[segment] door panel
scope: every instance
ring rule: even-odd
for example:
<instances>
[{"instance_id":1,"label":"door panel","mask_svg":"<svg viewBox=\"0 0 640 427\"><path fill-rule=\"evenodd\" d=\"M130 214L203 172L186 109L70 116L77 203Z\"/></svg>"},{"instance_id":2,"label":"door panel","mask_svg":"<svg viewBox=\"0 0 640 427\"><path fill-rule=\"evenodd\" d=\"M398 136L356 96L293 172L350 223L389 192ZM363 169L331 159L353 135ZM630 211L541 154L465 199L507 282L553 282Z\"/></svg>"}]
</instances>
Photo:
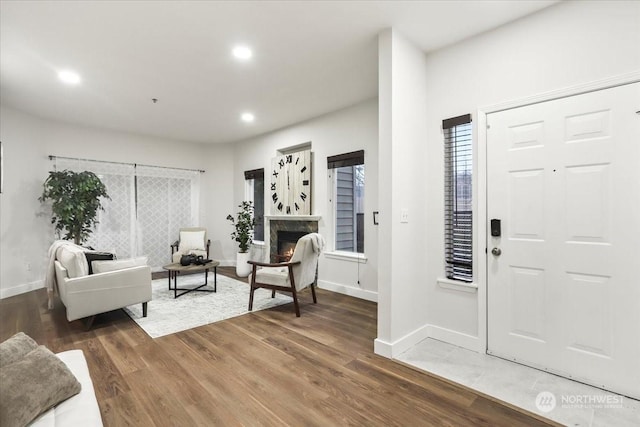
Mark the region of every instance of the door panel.
<instances>
[{"instance_id":1,"label":"door panel","mask_svg":"<svg viewBox=\"0 0 640 427\"><path fill-rule=\"evenodd\" d=\"M487 118L487 218L502 219L502 237L488 236L488 353L544 369L640 399L640 276L637 271L640 257L640 131L640 82L609 89L490 114ZM494 246L503 252L498 257L490 253Z\"/></svg>"}]
</instances>

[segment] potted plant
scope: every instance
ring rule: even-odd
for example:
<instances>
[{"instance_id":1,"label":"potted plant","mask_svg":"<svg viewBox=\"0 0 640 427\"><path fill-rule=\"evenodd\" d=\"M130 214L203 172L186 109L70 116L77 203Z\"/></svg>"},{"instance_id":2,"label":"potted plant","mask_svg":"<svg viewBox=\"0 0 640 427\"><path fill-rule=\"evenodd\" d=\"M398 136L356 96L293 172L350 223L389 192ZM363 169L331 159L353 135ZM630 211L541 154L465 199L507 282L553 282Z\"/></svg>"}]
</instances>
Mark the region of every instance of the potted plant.
<instances>
[{"instance_id":1,"label":"potted plant","mask_svg":"<svg viewBox=\"0 0 640 427\"><path fill-rule=\"evenodd\" d=\"M239 252L237 253L236 268L236 274L241 277L245 277L249 275L251 271L251 267L247 262L249 259L249 248L252 242L253 232L255 221L253 214L254 210L252 201L243 201L238 207L240 208L235 219L231 214L226 217L234 226L234 230L231 234L231 239L239 243Z\"/></svg>"},{"instance_id":2,"label":"potted plant","mask_svg":"<svg viewBox=\"0 0 640 427\"><path fill-rule=\"evenodd\" d=\"M45 202L52 199L52 210L53 214L51 223L55 225L55 229L58 233L66 231L64 238L68 240L72 240L78 245L84 242L90 235L93 227L97 224L97 213L99 209L103 210L101 202L101 197L109 199L105 186L94 173L87 171L77 173L72 171L64 170L62 171L51 171L43 184L44 190L38 201Z\"/></svg>"}]
</instances>

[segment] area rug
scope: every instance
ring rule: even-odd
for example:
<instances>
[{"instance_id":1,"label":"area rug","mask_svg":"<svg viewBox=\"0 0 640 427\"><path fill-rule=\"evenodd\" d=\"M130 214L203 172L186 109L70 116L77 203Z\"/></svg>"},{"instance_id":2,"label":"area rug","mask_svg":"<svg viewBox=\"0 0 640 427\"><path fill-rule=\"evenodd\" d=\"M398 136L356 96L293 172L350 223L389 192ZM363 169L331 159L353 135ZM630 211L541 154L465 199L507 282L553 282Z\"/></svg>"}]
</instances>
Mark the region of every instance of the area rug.
<instances>
[{"instance_id":1,"label":"area rug","mask_svg":"<svg viewBox=\"0 0 640 427\"><path fill-rule=\"evenodd\" d=\"M248 313L248 306L250 286L247 282L243 282L218 274L217 279L217 292L191 292L174 299L174 292L168 290L168 279L158 279L152 281L152 300L148 304L148 317L142 317L142 304L136 304L124 308L125 312L152 338L156 338L177 332L212 323ZM271 298L271 290L257 289L254 295L253 312L292 302L292 297L276 293L275 298ZM184 288L194 287L204 283L204 274L194 274L178 278L178 288ZM208 279L209 286L201 289L213 289L214 273L210 271Z\"/></svg>"}]
</instances>

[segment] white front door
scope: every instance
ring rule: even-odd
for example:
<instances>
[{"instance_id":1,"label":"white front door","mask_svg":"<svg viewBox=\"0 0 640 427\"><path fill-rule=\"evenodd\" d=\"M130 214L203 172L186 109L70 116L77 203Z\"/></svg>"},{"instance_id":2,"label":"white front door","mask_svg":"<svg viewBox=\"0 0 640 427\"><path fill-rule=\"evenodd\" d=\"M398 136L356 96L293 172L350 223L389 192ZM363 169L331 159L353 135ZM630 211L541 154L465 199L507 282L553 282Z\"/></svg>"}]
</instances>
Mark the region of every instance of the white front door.
<instances>
[{"instance_id":1,"label":"white front door","mask_svg":"<svg viewBox=\"0 0 640 427\"><path fill-rule=\"evenodd\" d=\"M488 353L549 371L640 399L640 111L640 82L495 113L487 115L487 218L501 220L501 236L493 236L488 226Z\"/></svg>"}]
</instances>

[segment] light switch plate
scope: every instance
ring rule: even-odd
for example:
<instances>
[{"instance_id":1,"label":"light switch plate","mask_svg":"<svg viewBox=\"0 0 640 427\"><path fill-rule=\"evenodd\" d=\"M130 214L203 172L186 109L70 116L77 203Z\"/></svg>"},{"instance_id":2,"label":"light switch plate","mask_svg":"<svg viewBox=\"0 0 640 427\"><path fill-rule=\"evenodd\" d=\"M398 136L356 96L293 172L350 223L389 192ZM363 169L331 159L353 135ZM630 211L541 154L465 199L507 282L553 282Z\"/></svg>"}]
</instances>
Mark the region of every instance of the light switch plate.
<instances>
[{"instance_id":1,"label":"light switch plate","mask_svg":"<svg viewBox=\"0 0 640 427\"><path fill-rule=\"evenodd\" d=\"M409 216L408 209L402 209L401 212L401 217L400 222L403 223L408 223L409 221Z\"/></svg>"}]
</instances>

